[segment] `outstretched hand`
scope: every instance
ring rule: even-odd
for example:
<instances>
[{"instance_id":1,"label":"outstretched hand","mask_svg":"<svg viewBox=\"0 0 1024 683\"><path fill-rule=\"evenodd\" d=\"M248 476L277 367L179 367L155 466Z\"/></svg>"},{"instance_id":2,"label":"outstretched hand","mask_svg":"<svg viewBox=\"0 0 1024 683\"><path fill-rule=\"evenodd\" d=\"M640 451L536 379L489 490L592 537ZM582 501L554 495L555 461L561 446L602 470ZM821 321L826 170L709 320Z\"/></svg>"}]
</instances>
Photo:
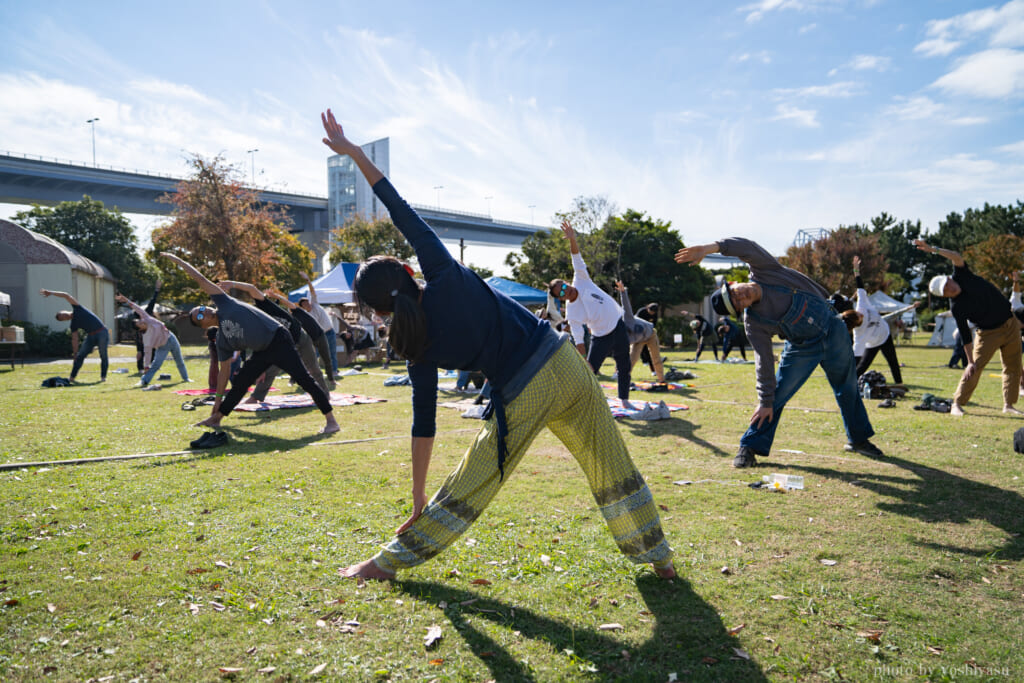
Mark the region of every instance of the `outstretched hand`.
<instances>
[{"instance_id":1,"label":"outstretched hand","mask_svg":"<svg viewBox=\"0 0 1024 683\"><path fill-rule=\"evenodd\" d=\"M696 265L700 263L707 254L713 253L717 250L717 246L713 244L711 245L703 245L687 247L681 249L675 254L674 259L677 263L682 264Z\"/></svg>"},{"instance_id":2,"label":"outstretched hand","mask_svg":"<svg viewBox=\"0 0 1024 683\"><path fill-rule=\"evenodd\" d=\"M561 230L562 230L565 238L571 239L575 237L575 232L573 228L571 223L567 220L563 220L560 225Z\"/></svg>"},{"instance_id":3,"label":"outstretched hand","mask_svg":"<svg viewBox=\"0 0 1024 683\"><path fill-rule=\"evenodd\" d=\"M918 249L926 252L927 253L935 253L934 248L930 246L927 242L921 239L915 239L913 243Z\"/></svg>"},{"instance_id":4,"label":"outstretched hand","mask_svg":"<svg viewBox=\"0 0 1024 683\"><path fill-rule=\"evenodd\" d=\"M128 299L124 295L120 294L116 294L115 296L115 300L120 303L127 303Z\"/></svg>"},{"instance_id":5,"label":"outstretched hand","mask_svg":"<svg viewBox=\"0 0 1024 683\"><path fill-rule=\"evenodd\" d=\"M321 114L322 121L327 137L323 137L323 143L328 146L331 150L338 154L348 155L356 146L346 137L342 126L338 123L329 107L326 112Z\"/></svg>"},{"instance_id":6,"label":"outstretched hand","mask_svg":"<svg viewBox=\"0 0 1024 683\"><path fill-rule=\"evenodd\" d=\"M625 292L626 288L622 282L623 281L617 280L615 282L615 286L616 290L620 292Z\"/></svg>"}]
</instances>

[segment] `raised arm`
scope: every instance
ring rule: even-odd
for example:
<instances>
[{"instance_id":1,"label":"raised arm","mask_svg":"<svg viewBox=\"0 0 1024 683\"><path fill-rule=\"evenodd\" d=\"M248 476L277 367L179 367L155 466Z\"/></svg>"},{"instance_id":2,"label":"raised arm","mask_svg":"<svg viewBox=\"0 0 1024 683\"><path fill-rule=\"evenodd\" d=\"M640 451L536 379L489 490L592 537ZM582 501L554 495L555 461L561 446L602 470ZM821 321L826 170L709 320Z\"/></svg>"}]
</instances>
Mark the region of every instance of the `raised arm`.
<instances>
[{"instance_id":1,"label":"raised arm","mask_svg":"<svg viewBox=\"0 0 1024 683\"><path fill-rule=\"evenodd\" d=\"M615 281L615 286L619 293L620 297L620 304L623 310L623 320L628 328L632 330L635 321L630 302L627 289L623 283L619 280Z\"/></svg>"},{"instance_id":2,"label":"raised arm","mask_svg":"<svg viewBox=\"0 0 1024 683\"><path fill-rule=\"evenodd\" d=\"M41 289L40 292L44 297L57 296L66 300L71 306L75 306L79 305L75 298L66 292Z\"/></svg>"},{"instance_id":3,"label":"raised arm","mask_svg":"<svg viewBox=\"0 0 1024 683\"><path fill-rule=\"evenodd\" d=\"M291 302L285 294L275 289L268 289L263 293L268 297L276 299L282 303L288 310L293 310L297 308L297 304Z\"/></svg>"},{"instance_id":4,"label":"raised arm","mask_svg":"<svg viewBox=\"0 0 1024 683\"><path fill-rule=\"evenodd\" d=\"M115 295L115 300L120 303L126 304L142 318L144 319L150 317L146 310L139 306L122 294Z\"/></svg>"},{"instance_id":5,"label":"raised arm","mask_svg":"<svg viewBox=\"0 0 1024 683\"><path fill-rule=\"evenodd\" d=\"M965 266L965 262L962 256L959 252L931 246L927 244L924 240L918 239L913 242L917 248L927 253L937 254L950 260L954 266L959 267Z\"/></svg>"},{"instance_id":6,"label":"raised arm","mask_svg":"<svg viewBox=\"0 0 1024 683\"><path fill-rule=\"evenodd\" d=\"M562 220L560 227L563 232L565 238L569 240L570 246L570 253L574 255L580 254L580 252L576 238L575 232L571 224L568 220Z\"/></svg>"},{"instance_id":7,"label":"raised arm","mask_svg":"<svg viewBox=\"0 0 1024 683\"><path fill-rule=\"evenodd\" d=\"M317 306L318 304L317 296L315 288L312 280L306 272L302 272L301 275L307 284L309 291L309 300L313 306Z\"/></svg>"},{"instance_id":8,"label":"raised arm","mask_svg":"<svg viewBox=\"0 0 1024 683\"><path fill-rule=\"evenodd\" d=\"M326 135L323 139L323 143L336 153L350 156L356 164L371 187L384 178L384 174L366 156L362 149L347 138L342 127L336 120L331 110L327 109L321 116Z\"/></svg>"},{"instance_id":9,"label":"raised arm","mask_svg":"<svg viewBox=\"0 0 1024 683\"><path fill-rule=\"evenodd\" d=\"M251 284L237 281L223 280L218 283L222 288L231 289L235 289L246 292L248 294L255 300L263 300L265 297L264 293L258 288Z\"/></svg>"},{"instance_id":10,"label":"raised arm","mask_svg":"<svg viewBox=\"0 0 1024 683\"><path fill-rule=\"evenodd\" d=\"M707 255L719 252L720 248L718 242L698 246L686 247L680 250L675 254L674 259L677 263L681 264L698 265Z\"/></svg>"},{"instance_id":11,"label":"raised arm","mask_svg":"<svg viewBox=\"0 0 1024 683\"><path fill-rule=\"evenodd\" d=\"M197 269L190 264L179 257L169 252L163 252L160 254L169 259L181 268L210 296L218 295L224 293L221 288L201 274Z\"/></svg>"},{"instance_id":12,"label":"raised arm","mask_svg":"<svg viewBox=\"0 0 1024 683\"><path fill-rule=\"evenodd\" d=\"M145 310L148 314L152 315L154 311L158 296L161 289L162 283L160 279L157 279L155 285L153 294L150 300L146 305Z\"/></svg>"}]
</instances>

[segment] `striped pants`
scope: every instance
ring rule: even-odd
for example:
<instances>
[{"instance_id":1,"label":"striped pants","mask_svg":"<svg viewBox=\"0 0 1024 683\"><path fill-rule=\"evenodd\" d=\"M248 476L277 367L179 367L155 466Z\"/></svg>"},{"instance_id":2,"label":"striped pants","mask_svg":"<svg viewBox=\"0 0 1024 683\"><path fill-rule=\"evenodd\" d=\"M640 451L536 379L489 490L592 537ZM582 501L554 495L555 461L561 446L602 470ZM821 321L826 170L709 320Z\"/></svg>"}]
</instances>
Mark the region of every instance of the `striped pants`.
<instances>
[{"instance_id":1,"label":"striped pants","mask_svg":"<svg viewBox=\"0 0 1024 683\"><path fill-rule=\"evenodd\" d=\"M515 399L505 406L509 432L506 442L509 453L503 468L507 480L540 430L546 426L563 442L583 469L600 510L620 550L634 563L650 563L661 569L671 564L672 552L662 532L652 494L631 459L595 377L582 356L566 340ZM440 553L464 533L491 501L502 485L497 465L497 426L493 416L484 426L454 472L450 474L411 527L387 543L373 559L379 568L391 572L416 566Z\"/></svg>"}]
</instances>

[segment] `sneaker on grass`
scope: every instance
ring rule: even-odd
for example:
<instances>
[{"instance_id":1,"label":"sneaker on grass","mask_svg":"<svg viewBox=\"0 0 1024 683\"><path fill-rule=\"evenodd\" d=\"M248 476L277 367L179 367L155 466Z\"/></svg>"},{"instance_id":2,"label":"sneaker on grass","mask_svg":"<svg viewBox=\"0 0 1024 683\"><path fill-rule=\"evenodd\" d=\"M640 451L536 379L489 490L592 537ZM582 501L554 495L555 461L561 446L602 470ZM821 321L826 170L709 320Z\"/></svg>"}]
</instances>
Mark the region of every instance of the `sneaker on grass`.
<instances>
[{"instance_id":1,"label":"sneaker on grass","mask_svg":"<svg viewBox=\"0 0 1024 683\"><path fill-rule=\"evenodd\" d=\"M857 443L847 443L844 447L845 450L849 452L855 452L870 457L884 457L884 453L869 441L867 440Z\"/></svg>"}]
</instances>

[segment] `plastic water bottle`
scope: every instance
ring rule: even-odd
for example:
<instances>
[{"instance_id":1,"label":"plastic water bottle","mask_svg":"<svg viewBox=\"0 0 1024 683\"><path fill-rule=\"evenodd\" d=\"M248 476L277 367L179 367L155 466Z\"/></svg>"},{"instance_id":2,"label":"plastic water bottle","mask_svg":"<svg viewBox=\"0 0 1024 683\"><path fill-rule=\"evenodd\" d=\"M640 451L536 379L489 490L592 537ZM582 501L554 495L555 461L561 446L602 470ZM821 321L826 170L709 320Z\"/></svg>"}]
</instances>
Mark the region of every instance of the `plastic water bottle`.
<instances>
[{"instance_id":1,"label":"plastic water bottle","mask_svg":"<svg viewBox=\"0 0 1024 683\"><path fill-rule=\"evenodd\" d=\"M763 476L763 480L769 488L776 489L802 490L804 487L804 480L802 476L796 475L780 474L774 473L770 475Z\"/></svg>"},{"instance_id":2,"label":"plastic water bottle","mask_svg":"<svg viewBox=\"0 0 1024 683\"><path fill-rule=\"evenodd\" d=\"M865 382L862 389L862 396L864 400L871 400L871 386L866 382Z\"/></svg>"}]
</instances>

